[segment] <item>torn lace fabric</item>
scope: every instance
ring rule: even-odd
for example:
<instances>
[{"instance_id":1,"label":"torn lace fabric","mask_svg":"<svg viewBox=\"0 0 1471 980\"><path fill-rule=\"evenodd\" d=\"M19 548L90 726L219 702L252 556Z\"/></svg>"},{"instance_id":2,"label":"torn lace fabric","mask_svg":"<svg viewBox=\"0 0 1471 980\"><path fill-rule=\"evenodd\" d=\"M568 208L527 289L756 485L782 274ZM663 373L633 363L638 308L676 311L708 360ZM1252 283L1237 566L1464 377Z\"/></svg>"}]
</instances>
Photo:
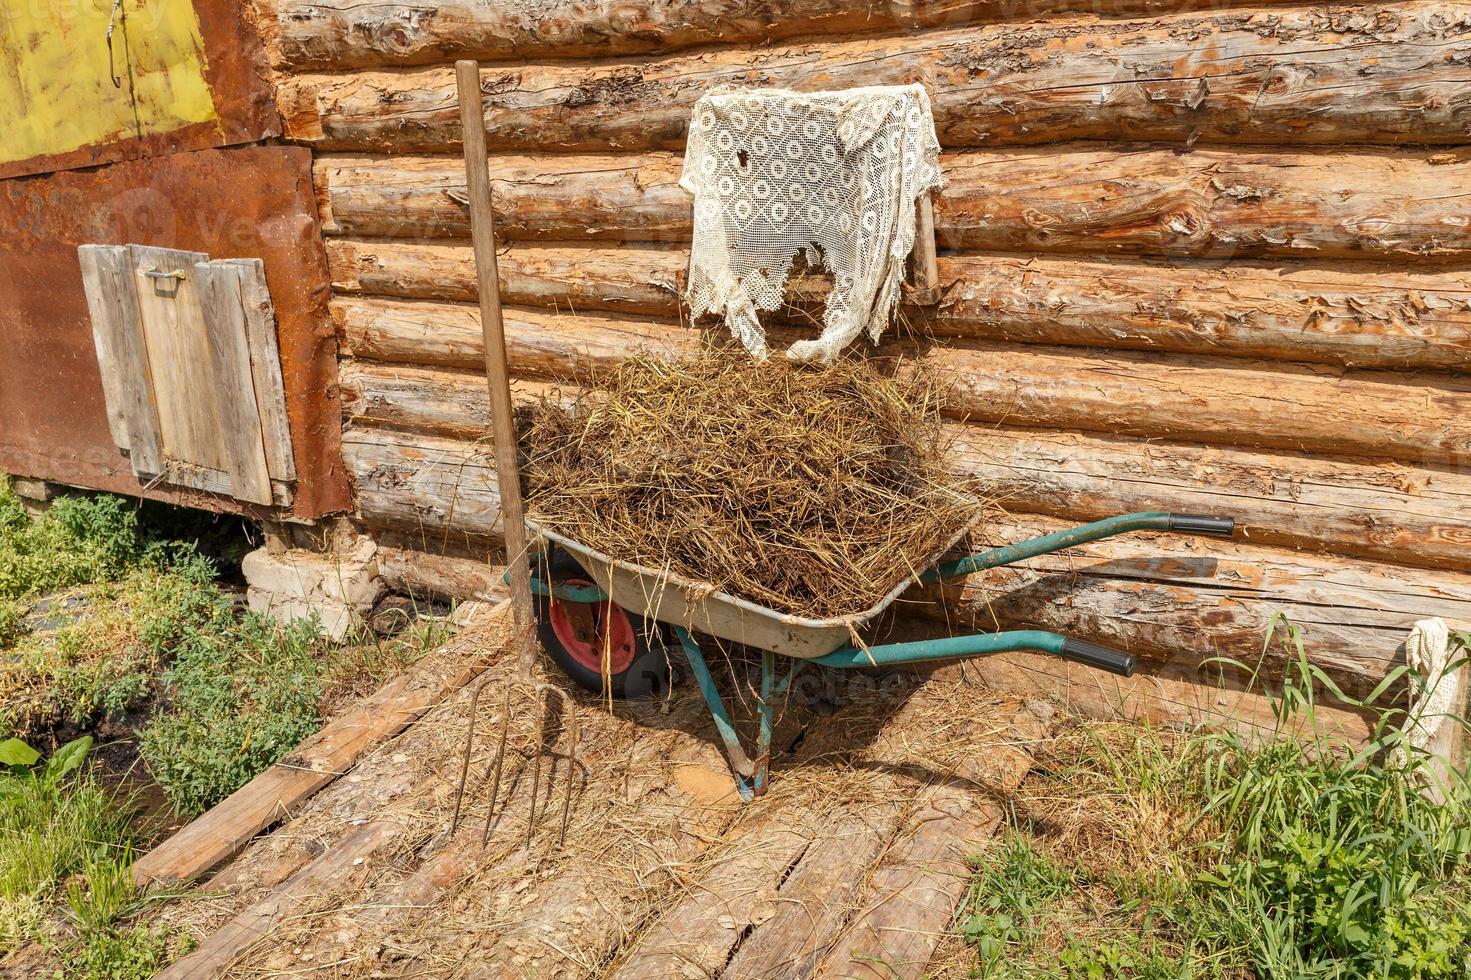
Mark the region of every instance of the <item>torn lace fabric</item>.
<instances>
[{"instance_id":1,"label":"torn lace fabric","mask_svg":"<svg viewBox=\"0 0 1471 980\"><path fill-rule=\"evenodd\" d=\"M799 254L814 268L825 268L834 277L819 338L792 344L787 354L792 360L828 363L864 331L875 341L894 317L907 258L914 245L917 198L942 184L938 145L929 98L921 85L868 87L817 93L719 88L701 98L694 109L681 185L694 195L694 230L687 298L693 317L708 313L723 316L734 337L759 358L768 352L759 314L780 308L787 276Z\"/></svg>"}]
</instances>

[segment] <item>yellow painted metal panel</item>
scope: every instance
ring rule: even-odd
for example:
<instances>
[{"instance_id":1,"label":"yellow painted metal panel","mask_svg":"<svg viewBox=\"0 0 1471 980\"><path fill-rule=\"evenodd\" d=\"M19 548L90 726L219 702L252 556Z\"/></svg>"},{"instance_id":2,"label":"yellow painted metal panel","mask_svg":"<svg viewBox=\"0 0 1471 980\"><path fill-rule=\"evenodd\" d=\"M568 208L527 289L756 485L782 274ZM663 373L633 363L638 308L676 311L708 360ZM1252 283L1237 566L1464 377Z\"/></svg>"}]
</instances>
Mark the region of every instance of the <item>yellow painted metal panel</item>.
<instances>
[{"instance_id":1,"label":"yellow painted metal panel","mask_svg":"<svg viewBox=\"0 0 1471 980\"><path fill-rule=\"evenodd\" d=\"M5 0L0 11L0 164L141 136L166 132L218 119L215 103L205 76L206 60L198 19L191 0ZM106 35L112 23L111 59Z\"/></svg>"}]
</instances>

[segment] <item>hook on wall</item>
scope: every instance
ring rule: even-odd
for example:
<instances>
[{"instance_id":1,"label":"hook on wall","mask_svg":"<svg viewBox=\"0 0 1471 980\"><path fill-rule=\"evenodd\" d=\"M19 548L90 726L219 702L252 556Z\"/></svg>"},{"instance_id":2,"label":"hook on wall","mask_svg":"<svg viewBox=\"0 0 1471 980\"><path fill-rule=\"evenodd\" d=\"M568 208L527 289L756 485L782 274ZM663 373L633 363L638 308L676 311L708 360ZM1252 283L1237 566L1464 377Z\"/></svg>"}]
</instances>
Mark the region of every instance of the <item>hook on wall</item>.
<instances>
[{"instance_id":1,"label":"hook on wall","mask_svg":"<svg viewBox=\"0 0 1471 980\"><path fill-rule=\"evenodd\" d=\"M114 0L109 17L109 21L105 36L108 54L108 69L110 78L115 88L122 88L122 81L115 69L115 64L113 44L113 34L122 5L122 0Z\"/></svg>"}]
</instances>

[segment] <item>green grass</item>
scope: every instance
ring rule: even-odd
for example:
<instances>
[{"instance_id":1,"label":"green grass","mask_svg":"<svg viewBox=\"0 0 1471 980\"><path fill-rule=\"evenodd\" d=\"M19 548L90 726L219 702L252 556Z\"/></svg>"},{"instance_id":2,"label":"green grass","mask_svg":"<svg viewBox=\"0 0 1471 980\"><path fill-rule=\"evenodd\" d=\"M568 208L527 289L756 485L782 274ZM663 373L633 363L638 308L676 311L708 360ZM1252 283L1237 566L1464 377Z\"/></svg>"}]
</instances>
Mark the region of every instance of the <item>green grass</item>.
<instances>
[{"instance_id":1,"label":"green grass","mask_svg":"<svg viewBox=\"0 0 1471 980\"><path fill-rule=\"evenodd\" d=\"M0 955L35 942L69 965L68 978L149 977L182 948L180 938L129 924L149 901L134 889L131 873L133 835L131 802L101 788L84 767L92 740L88 736L65 745L43 764L35 751L14 738L0 744ZM64 928L49 915L49 907L60 894L68 913Z\"/></svg>"},{"instance_id":2,"label":"green grass","mask_svg":"<svg viewBox=\"0 0 1471 980\"><path fill-rule=\"evenodd\" d=\"M117 580L83 587L63 595L78 605L75 611L54 614L59 627L13 638L6 662L0 666L0 725L21 736L46 731L62 721L85 729L107 714L119 715L146 702L156 691L157 679L179 643L212 621L222 598L212 583L213 569L198 559L181 559L168 569L136 569ZM61 604L55 594L49 600Z\"/></svg>"},{"instance_id":3,"label":"green grass","mask_svg":"<svg viewBox=\"0 0 1471 980\"><path fill-rule=\"evenodd\" d=\"M222 606L215 619L186 637L175 649L173 666L164 679L165 703L141 734L141 749L150 771L181 810L194 814L213 805L290 751L321 725L318 710L324 666L318 655L318 629L315 621L299 620L285 627L250 612L237 618Z\"/></svg>"},{"instance_id":4,"label":"green grass","mask_svg":"<svg viewBox=\"0 0 1471 980\"><path fill-rule=\"evenodd\" d=\"M169 539L169 532L210 539L204 546L227 556L238 543L187 518L173 528L132 502L104 495L60 499L40 518L31 519L0 476L0 740L0 961L24 945L26 954L66 965L59 976L83 978L146 978L184 951L184 937L137 924L142 911L161 896L140 894L132 883L131 864L135 846L134 807L81 764L91 739L76 740L45 763L18 736L43 744L67 727L86 730L109 718L132 725L141 759L177 809L191 816L216 803L285 755L320 726L325 709L377 686L445 640L446 626L418 622L389 641L367 636L352 645L328 646L312 620L285 625L241 609L236 597L219 588L214 565L192 543Z\"/></svg>"},{"instance_id":5,"label":"green grass","mask_svg":"<svg viewBox=\"0 0 1471 980\"><path fill-rule=\"evenodd\" d=\"M1061 737L1043 764L1049 775L1023 789L1010 834L979 858L959 926L976 951L976 976L1086 978L1127 977L1383 978L1399 980L1471 976L1471 792L1460 782L1442 804L1428 800L1415 764L1392 761L1400 712L1384 711L1375 743L1358 753L1322 734L1316 723L1316 690L1333 689L1330 681L1308 663L1300 633L1285 630L1297 656L1276 704L1282 726L1303 721L1316 737L1251 740L1230 732L1176 733L1124 725L1084 724Z\"/></svg>"},{"instance_id":6,"label":"green grass","mask_svg":"<svg viewBox=\"0 0 1471 980\"><path fill-rule=\"evenodd\" d=\"M48 592L117 579L136 568L168 566L180 550L177 545L159 539L140 526L136 507L122 498L107 495L59 498L40 519L31 520L5 480L0 479L0 600L17 600Z\"/></svg>"},{"instance_id":7,"label":"green grass","mask_svg":"<svg viewBox=\"0 0 1471 980\"><path fill-rule=\"evenodd\" d=\"M38 519L28 517L6 485L0 480L0 712L0 731L24 737L41 736L64 723L86 730L104 718L151 707L139 733L143 757L177 809L194 814L214 804L284 755L320 725L318 706L326 664L313 621L283 627L264 617L238 610L235 601L216 585L214 567L189 544L167 540L140 521L138 508L120 498L103 495L59 499ZM28 632L19 627L28 609L33 618L53 619L52 628Z\"/></svg>"}]
</instances>

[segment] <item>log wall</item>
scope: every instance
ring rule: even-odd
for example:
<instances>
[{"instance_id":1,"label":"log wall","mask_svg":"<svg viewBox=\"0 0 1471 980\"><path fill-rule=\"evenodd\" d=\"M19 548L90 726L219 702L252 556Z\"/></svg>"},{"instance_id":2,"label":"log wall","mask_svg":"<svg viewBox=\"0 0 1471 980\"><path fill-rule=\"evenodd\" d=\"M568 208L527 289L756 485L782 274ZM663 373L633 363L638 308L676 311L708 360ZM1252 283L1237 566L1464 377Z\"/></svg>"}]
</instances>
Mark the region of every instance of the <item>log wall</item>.
<instances>
[{"instance_id":1,"label":"log wall","mask_svg":"<svg viewBox=\"0 0 1471 980\"><path fill-rule=\"evenodd\" d=\"M688 351L701 341L677 300L689 250L690 200L677 186L689 107L709 86L729 82L814 88L919 81L932 93L948 181L936 212L944 300L935 308L906 310L906 324L872 355L927 363L949 381L945 407L957 468L987 480L1010 515L991 530L1000 541L1133 509L1235 513L1243 534L1229 544L1146 536L1100 543L926 597L914 611L980 627L1034 624L1138 650L1170 699L1215 655L1255 662L1276 614L1302 625L1307 653L1348 689L1366 691L1402 656L1401 639L1416 619L1434 615L1471 628L1471 102L1464 79L1471 52L1471 0L1384 3L1202 2L1195 0L917 0L913 3L697 0L507 4L257 0L277 71L287 135L316 149L315 180L334 285L332 313L344 354L345 454L362 523L398 551L481 557L496 548L498 504L485 438L487 412L451 60L481 58L510 356L521 389L579 383L637 350ZM822 298L817 284L797 280L772 332L780 343L808 334Z\"/></svg>"}]
</instances>

